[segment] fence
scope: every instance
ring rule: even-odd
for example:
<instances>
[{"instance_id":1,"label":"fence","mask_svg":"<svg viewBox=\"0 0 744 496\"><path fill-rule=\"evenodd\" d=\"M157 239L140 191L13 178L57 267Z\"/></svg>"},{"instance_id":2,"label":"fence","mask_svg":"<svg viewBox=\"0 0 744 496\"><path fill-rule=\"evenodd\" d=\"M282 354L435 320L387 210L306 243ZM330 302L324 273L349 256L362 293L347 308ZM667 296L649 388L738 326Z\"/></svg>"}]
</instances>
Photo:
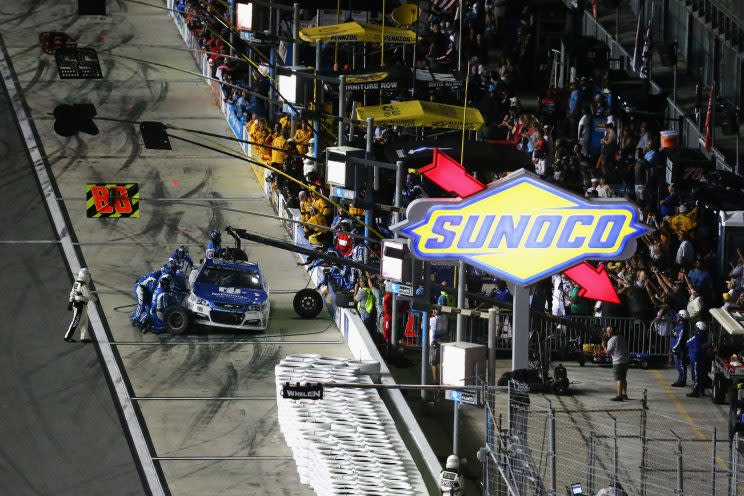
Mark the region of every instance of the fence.
<instances>
[{"instance_id":1,"label":"fence","mask_svg":"<svg viewBox=\"0 0 744 496\"><path fill-rule=\"evenodd\" d=\"M584 357L583 348L586 343L599 345L602 341L602 334L606 327L611 326L626 339L631 357L635 364L644 368L653 365L655 361L666 359L670 353L670 341L668 336L660 335L649 321L630 318L601 318L590 316L553 317L543 314L531 313L530 320L531 345L534 354L540 351L549 353L549 359L558 360L575 359L582 361ZM465 314L464 341L488 345L488 311L472 311ZM496 351L502 353L511 351L512 335L512 315L508 312L501 312L498 316L494 346ZM422 314L417 312L410 318L414 321L405 327L402 344L409 347L421 347L421 338ZM450 318L448 341L455 341L455 315Z\"/></svg>"},{"instance_id":2,"label":"fence","mask_svg":"<svg viewBox=\"0 0 744 496\"><path fill-rule=\"evenodd\" d=\"M484 465L484 494L495 496L536 496L566 494L572 484L581 483L584 494L593 494L613 482L619 482L628 494L644 496L687 495L732 496L744 493L744 438L735 437L732 443L715 431L649 412L644 397L643 408L608 410L558 410L551 407L530 405L530 397L511 387L489 392L486 406L487 456Z\"/></svg>"}]
</instances>

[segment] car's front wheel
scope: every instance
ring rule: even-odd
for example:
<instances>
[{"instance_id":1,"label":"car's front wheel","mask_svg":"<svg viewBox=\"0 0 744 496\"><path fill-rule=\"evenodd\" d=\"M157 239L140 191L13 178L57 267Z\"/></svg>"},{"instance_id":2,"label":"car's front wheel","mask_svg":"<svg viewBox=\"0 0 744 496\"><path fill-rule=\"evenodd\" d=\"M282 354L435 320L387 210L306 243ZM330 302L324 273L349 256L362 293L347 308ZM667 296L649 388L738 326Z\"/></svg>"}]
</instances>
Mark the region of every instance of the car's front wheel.
<instances>
[{"instance_id":1,"label":"car's front wheel","mask_svg":"<svg viewBox=\"0 0 744 496\"><path fill-rule=\"evenodd\" d=\"M166 310L164 317L166 328L171 335L179 335L186 331L190 324L190 316L187 309L180 307L174 307Z\"/></svg>"}]
</instances>

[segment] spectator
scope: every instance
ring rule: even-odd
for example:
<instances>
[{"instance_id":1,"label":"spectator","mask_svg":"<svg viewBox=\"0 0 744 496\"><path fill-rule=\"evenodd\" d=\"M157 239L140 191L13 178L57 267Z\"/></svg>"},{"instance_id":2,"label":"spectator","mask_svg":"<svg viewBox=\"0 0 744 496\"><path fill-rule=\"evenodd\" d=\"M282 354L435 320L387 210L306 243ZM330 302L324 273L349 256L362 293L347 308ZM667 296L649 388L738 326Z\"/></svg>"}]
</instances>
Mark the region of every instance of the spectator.
<instances>
[{"instance_id":1,"label":"spectator","mask_svg":"<svg viewBox=\"0 0 744 496\"><path fill-rule=\"evenodd\" d=\"M585 298L579 295L582 288L576 284L572 284L572 287L567 297L569 303L570 303L570 315L583 316L590 315L592 312L592 307L589 301Z\"/></svg>"},{"instance_id":2,"label":"spectator","mask_svg":"<svg viewBox=\"0 0 744 496\"><path fill-rule=\"evenodd\" d=\"M687 285L689 294L690 294L686 309L687 311L690 324L694 323L701 319L703 310L703 301L701 296L697 289L694 287L686 273L684 273L684 279Z\"/></svg>"},{"instance_id":3,"label":"spectator","mask_svg":"<svg viewBox=\"0 0 744 496\"><path fill-rule=\"evenodd\" d=\"M375 314L376 308L376 304L374 296L369 284L369 279L365 277L360 277L354 288L354 300L357 305L357 310L365 326L370 333L373 332L376 321Z\"/></svg>"},{"instance_id":4,"label":"spectator","mask_svg":"<svg viewBox=\"0 0 744 496\"><path fill-rule=\"evenodd\" d=\"M606 179L603 177L599 177L598 184L595 189L599 198L610 198L614 197L614 192L610 186L606 183Z\"/></svg>"},{"instance_id":5,"label":"spectator","mask_svg":"<svg viewBox=\"0 0 744 496\"><path fill-rule=\"evenodd\" d=\"M384 281L377 279L368 272L364 272L367 279L368 285L375 303L375 321L376 319L375 331L381 334L383 333L382 323L384 314L383 305Z\"/></svg>"},{"instance_id":6,"label":"spectator","mask_svg":"<svg viewBox=\"0 0 744 496\"><path fill-rule=\"evenodd\" d=\"M670 217L676 213L676 209L679 203L679 195L677 194L675 185L671 184L668 188L668 195L663 199L659 203L659 212L662 217Z\"/></svg>"},{"instance_id":7,"label":"spectator","mask_svg":"<svg viewBox=\"0 0 744 496\"><path fill-rule=\"evenodd\" d=\"M606 350L612 359L613 369L613 375L616 382L616 396L610 401L621 401L628 400L627 391L627 372L630 359L626 342L623 336L617 334L612 326L607 326L605 333L607 339Z\"/></svg>"},{"instance_id":8,"label":"spectator","mask_svg":"<svg viewBox=\"0 0 744 496\"><path fill-rule=\"evenodd\" d=\"M690 211L687 205L682 203L677 206L677 213L669 218L668 222L671 229L678 237L681 234L690 235L698 226L698 208L696 207Z\"/></svg>"},{"instance_id":9,"label":"spectator","mask_svg":"<svg viewBox=\"0 0 744 496\"><path fill-rule=\"evenodd\" d=\"M695 261L695 251L693 246L686 234L680 234L678 238L680 242L675 259L676 264L686 269L691 268Z\"/></svg>"}]
</instances>

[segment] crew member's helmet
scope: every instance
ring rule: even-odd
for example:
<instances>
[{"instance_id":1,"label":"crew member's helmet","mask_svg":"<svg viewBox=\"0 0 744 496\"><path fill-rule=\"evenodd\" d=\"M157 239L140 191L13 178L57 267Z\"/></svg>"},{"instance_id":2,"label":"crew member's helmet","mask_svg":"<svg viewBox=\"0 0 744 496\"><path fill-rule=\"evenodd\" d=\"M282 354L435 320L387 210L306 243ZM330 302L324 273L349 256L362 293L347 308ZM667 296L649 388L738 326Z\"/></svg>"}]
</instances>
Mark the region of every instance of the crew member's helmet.
<instances>
[{"instance_id":1,"label":"crew member's helmet","mask_svg":"<svg viewBox=\"0 0 744 496\"><path fill-rule=\"evenodd\" d=\"M89 272L87 268L81 268L78 273L76 279L76 281L83 283L88 283L90 280L90 276Z\"/></svg>"},{"instance_id":2,"label":"crew member's helmet","mask_svg":"<svg viewBox=\"0 0 744 496\"><path fill-rule=\"evenodd\" d=\"M208 236L210 240L217 244L221 244L221 235L220 231L214 230L213 230L209 232Z\"/></svg>"}]
</instances>

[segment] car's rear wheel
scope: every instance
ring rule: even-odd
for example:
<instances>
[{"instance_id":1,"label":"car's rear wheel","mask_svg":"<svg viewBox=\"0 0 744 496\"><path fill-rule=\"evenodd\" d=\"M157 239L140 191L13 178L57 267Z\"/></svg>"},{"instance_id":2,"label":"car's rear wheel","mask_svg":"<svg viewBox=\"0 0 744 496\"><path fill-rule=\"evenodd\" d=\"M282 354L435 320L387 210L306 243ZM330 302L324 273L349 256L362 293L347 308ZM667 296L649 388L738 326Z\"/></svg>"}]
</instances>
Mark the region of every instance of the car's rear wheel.
<instances>
[{"instance_id":1,"label":"car's rear wheel","mask_svg":"<svg viewBox=\"0 0 744 496\"><path fill-rule=\"evenodd\" d=\"M323 310L323 298L317 290L309 288L307 288L297 292L293 300L293 306L296 313L303 318L314 318Z\"/></svg>"},{"instance_id":2,"label":"car's rear wheel","mask_svg":"<svg viewBox=\"0 0 744 496\"><path fill-rule=\"evenodd\" d=\"M179 335L186 331L190 324L190 316L187 310L182 307L175 307L167 310L164 317L166 328L171 335Z\"/></svg>"}]
</instances>

